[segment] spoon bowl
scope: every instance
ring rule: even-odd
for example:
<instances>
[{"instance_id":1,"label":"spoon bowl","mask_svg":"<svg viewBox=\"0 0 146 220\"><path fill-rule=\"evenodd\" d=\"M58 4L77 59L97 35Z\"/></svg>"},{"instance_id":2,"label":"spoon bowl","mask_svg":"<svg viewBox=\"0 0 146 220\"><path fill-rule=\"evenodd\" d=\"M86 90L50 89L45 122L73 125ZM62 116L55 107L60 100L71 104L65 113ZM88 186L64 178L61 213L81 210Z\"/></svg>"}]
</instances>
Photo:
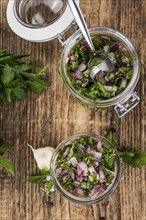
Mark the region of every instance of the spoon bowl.
<instances>
[{"instance_id":1,"label":"spoon bowl","mask_svg":"<svg viewBox=\"0 0 146 220\"><path fill-rule=\"evenodd\" d=\"M106 57L101 63L96 66L93 67L90 73L90 76L93 80L95 78L98 73L102 71L105 72L109 72L109 73L114 71L114 66L108 57Z\"/></svg>"}]
</instances>

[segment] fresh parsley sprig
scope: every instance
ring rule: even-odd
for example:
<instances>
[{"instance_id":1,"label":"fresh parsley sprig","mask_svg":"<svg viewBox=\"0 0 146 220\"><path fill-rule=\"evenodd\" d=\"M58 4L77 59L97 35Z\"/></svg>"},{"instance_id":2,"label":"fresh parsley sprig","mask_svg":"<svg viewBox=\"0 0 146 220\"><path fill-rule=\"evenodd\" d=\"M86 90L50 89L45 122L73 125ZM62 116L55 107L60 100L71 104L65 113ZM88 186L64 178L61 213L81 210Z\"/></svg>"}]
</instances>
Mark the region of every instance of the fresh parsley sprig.
<instances>
[{"instance_id":1,"label":"fresh parsley sprig","mask_svg":"<svg viewBox=\"0 0 146 220\"><path fill-rule=\"evenodd\" d=\"M122 157L123 162L124 162L130 166L134 168L140 168L145 165L146 165L146 151L142 151L140 150L138 151L134 150L130 147L126 148L128 149L122 149L124 150L118 149L118 153L120 157L121 159ZM111 131L109 132L109 136L108 138L111 143L115 146L118 147L118 139L116 135L116 134Z\"/></svg>"},{"instance_id":2,"label":"fresh parsley sprig","mask_svg":"<svg viewBox=\"0 0 146 220\"><path fill-rule=\"evenodd\" d=\"M39 170L39 175L31 176L29 176L29 182L38 184L43 183L44 187L43 186L42 191L46 193L51 193L49 192L54 191L53 183L52 179L50 175L50 171L48 170Z\"/></svg>"},{"instance_id":3,"label":"fresh parsley sprig","mask_svg":"<svg viewBox=\"0 0 146 220\"><path fill-rule=\"evenodd\" d=\"M0 166L7 170L8 172L14 176L14 170L13 165L2 156L0 156ZM7 151L11 150L11 149L13 146L4 142L1 138L0 141L0 154L2 154Z\"/></svg>"},{"instance_id":4,"label":"fresh parsley sprig","mask_svg":"<svg viewBox=\"0 0 146 220\"><path fill-rule=\"evenodd\" d=\"M0 51L0 101L5 102L9 102L10 104L13 100L17 99L21 100L27 98L27 90L30 89L37 95L39 95L42 90L46 90L48 87L48 83L44 80L39 77L46 75L45 74L46 67L40 70L36 71L35 71L38 67L39 66L32 61L24 60L23 58L27 57L29 55L19 55L21 56L11 55L8 54L4 51Z\"/></svg>"}]
</instances>

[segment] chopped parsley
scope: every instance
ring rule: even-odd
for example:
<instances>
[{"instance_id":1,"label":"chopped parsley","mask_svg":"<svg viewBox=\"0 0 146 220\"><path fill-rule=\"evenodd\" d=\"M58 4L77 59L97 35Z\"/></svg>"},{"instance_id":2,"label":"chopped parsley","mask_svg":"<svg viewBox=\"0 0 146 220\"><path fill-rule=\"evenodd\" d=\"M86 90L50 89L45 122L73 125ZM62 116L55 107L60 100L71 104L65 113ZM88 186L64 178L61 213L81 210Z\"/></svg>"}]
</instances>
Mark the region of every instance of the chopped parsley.
<instances>
[{"instance_id":1,"label":"chopped parsley","mask_svg":"<svg viewBox=\"0 0 146 220\"><path fill-rule=\"evenodd\" d=\"M119 42L113 38L105 36L93 35L93 43L95 47L97 53L103 56L95 57L91 51L87 43L84 39L78 41L73 47L68 55L68 61L66 64L66 66L68 81L81 96L88 98L92 100L102 100L109 99L119 94L126 88L128 84L131 79L133 71L133 67L132 62L133 62L133 58L129 51ZM109 72L105 70L100 70L92 79L91 74L92 69L106 59L106 58L110 59L113 65L113 71Z\"/></svg>"},{"instance_id":2,"label":"chopped parsley","mask_svg":"<svg viewBox=\"0 0 146 220\"><path fill-rule=\"evenodd\" d=\"M94 198L105 191L111 184L114 180L115 176L115 171L116 153L114 148L109 144L103 140L99 139L98 140L94 138L89 135L83 135L78 138L70 141L64 148L59 150L56 162L56 175L61 185L69 192L74 195L81 197L85 197Z\"/></svg>"}]
</instances>

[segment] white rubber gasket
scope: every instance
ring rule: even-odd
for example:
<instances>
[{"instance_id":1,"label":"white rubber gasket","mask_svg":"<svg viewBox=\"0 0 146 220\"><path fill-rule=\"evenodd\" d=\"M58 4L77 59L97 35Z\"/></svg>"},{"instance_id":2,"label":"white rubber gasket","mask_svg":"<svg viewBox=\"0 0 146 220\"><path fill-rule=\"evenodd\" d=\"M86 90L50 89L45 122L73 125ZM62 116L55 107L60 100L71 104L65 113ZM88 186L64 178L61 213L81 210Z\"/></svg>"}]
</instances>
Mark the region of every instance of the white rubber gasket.
<instances>
[{"instance_id":1,"label":"white rubber gasket","mask_svg":"<svg viewBox=\"0 0 146 220\"><path fill-rule=\"evenodd\" d=\"M74 19L74 18L68 4L67 5L65 10L61 17L55 22L48 26L43 28L34 28L34 29L27 27L23 26L16 18L14 14L14 1L16 0L9 0L7 8L7 20L9 25L13 32L14 32L20 37L26 40L36 42L43 42L51 40L57 38L57 34L61 34L62 33L70 26ZM79 2L79 0L77 0L75 1Z\"/></svg>"}]
</instances>

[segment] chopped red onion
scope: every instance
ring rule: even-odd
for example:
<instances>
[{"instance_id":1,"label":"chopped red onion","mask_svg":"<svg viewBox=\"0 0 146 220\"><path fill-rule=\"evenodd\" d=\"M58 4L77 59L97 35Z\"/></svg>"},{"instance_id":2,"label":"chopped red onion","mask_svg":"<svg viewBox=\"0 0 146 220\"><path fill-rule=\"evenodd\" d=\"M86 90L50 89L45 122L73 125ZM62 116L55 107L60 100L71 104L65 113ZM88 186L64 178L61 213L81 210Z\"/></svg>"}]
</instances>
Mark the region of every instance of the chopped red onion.
<instances>
[{"instance_id":1,"label":"chopped red onion","mask_svg":"<svg viewBox=\"0 0 146 220\"><path fill-rule=\"evenodd\" d=\"M95 162L95 167L96 169L99 165L99 162Z\"/></svg>"},{"instance_id":2,"label":"chopped red onion","mask_svg":"<svg viewBox=\"0 0 146 220\"><path fill-rule=\"evenodd\" d=\"M84 181L87 181L88 177L88 174L87 176L83 175L83 177L82 175L80 179Z\"/></svg>"},{"instance_id":3,"label":"chopped red onion","mask_svg":"<svg viewBox=\"0 0 146 220\"><path fill-rule=\"evenodd\" d=\"M108 91L112 92L116 92L117 90L117 86L105 86L104 84L104 88Z\"/></svg>"},{"instance_id":4,"label":"chopped red onion","mask_svg":"<svg viewBox=\"0 0 146 220\"><path fill-rule=\"evenodd\" d=\"M91 151L92 155L93 153L95 157L100 159L102 155L102 153L94 151Z\"/></svg>"},{"instance_id":5,"label":"chopped red onion","mask_svg":"<svg viewBox=\"0 0 146 220\"><path fill-rule=\"evenodd\" d=\"M125 63L126 63L128 58L126 57L122 57L122 62Z\"/></svg>"},{"instance_id":6,"label":"chopped red onion","mask_svg":"<svg viewBox=\"0 0 146 220\"><path fill-rule=\"evenodd\" d=\"M70 73L71 77L75 78L76 79L82 79L83 78L83 74L80 70L76 70L76 71Z\"/></svg>"},{"instance_id":7,"label":"chopped red onion","mask_svg":"<svg viewBox=\"0 0 146 220\"><path fill-rule=\"evenodd\" d=\"M102 170L102 165L99 165L99 170Z\"/></svg>"},{"instance_id":8,"label":"chopped red onion","mask_svg":"<svg viewBox=\"0 0 146 220\"><path fill-rule=\"evenodd\" d=\"M83 172L83 171L80 167L80 165L79 167L77 163L77 175L81 175Z\"/></svg>"},{"instance_id":9,"label":"chopped red onion","mask_svg":"<svg viewBox=\"0 0 146 220\"><path fill-rule=\"evenodd\" d=\"M100 181L101 183L106 182L105 176L103 171L104 170L100 169L99 174Z\"/></svg>"},{"instance_id":10,"label":"chopped red onion","mask_svg":"<svg viewBox=\"0 0 146 220\"><path fill-rule=\"evenodd\" d=\"M79 181L74 181L73 184L79 186L81 185Z\"/></svg>"},{"instance_id":11,"label":"chopped red onion","mask_svg":"<svg viewBox=\"0 0 146 220\"><path fill-rule=\"evenodd\" d=\"M68 173L67 170L63 170L65 171L61 172L61 176L65 176L69 174Z\"/></svg>"},{"instance_id":12,"label":"chopped red onion","mask_svg":"<svg viewBox=\"0 0 146 220\"><path fill-rule=\"evenodd\" d=\"M68 55L69 59L74 60L75 60L75 58L74 54L69 53L71 54Z\"/></svg>"},{"instance_id":13,"label":"chopped red onion","mask_svg":"<svg viewBox=\"0 0 146 220\"><path fill-rule=\"evenodd\" d=\"M58 177L61 173L62 171L62 168L58 168L57 170L56 168L56 174Z\"/></svg>"},{"instance_id":14,"label":"chopped red onion","mask_svg":"<svg viewBox=\"0 0 146 220\"><path fill-rule=\"evenodd\" d=\"M87 153L91 153L91 149L90 146L86 146L84 149L85 152Z\"/></svg>"},{"instance_id":15,"label":"chopped red onion","mask_svg":"<svg viewBox=\"0 0 146 220\"><path fill-rule=\"evenodd\" d=\"M82 72L88 67L83 63L82 63L76 68Z\"/></svg>"},{"instance_id":16,"label":"chopped red onion","mask_svg":"<svg viewBox=\"0 0 146 220\"><path fill-rule=\"evenodd\" d=\"M71 172L70 175L73 180L75 180L75 173L73 172Z\"/></svg>"},{"instance_id":17,"label":"chopped red onion","mask_svg":"<svg viewBox=\"0 0 146 220\"><path fill-rule=\"evenodd\" d=\"M88 169L90 173L91 174L96 173L96 171L94 167L92 166L88 168Z\"/></svg>"},{"instance_id":18,"label":"chopped red onion","mask_svg":"<svg viewBox=\"0 0 146 220\"><path fill-rule=\"evenodd\" d=\"M83 173L79 174L77 172L76 177L76 179L79 180L87 181L88 177L82 174Z\"/></svg>"},{"instance_id":19,"label":"chopped red onion","mask_svg":"<svg viewBox=\"0 0 146 220\"><path fill-rule=\"evenodd\" d=\"M84 173L88 173L88 168L86 164L82 161L78 163L77 168L79 167Z\"/></svg>"},{"instance_id":20,"label":"chopped red onion","mask_svg":"<svg viewBox=\"0 0 146 220\"><path fill-rule=\"evenodd\" d=\"M119 45L117 43L112 45L111 44L110 51L113 52L114 52L118 50L119 49Z\"/></svg>"},{"instance_id":21,"label":"chopped red onion","mask_svg":"<svg viewBox=\"0 0 146 220\"><path fill-rule=\"evenodd\" d=\"M76 84L79 85L83 84L82 83L82 81L80 80L76 80Z\"/></svg>"},{"instance_id":22,"label":"chopped red onion","mask_svg":"<svg viewBox=\"0 0 146 220\"><path fill-rule=\"evenodd\" d=\"M100 141L98 141L97 146L98 151L103 151L102 144L102 142Z\"/></svg>"},{"instance_id":23,"label":"chopped red onion","mask_svg":"<svg viewBox=\"0 0 146 220\"><path fill-rule=\"evenodd\" d=\"M89 48L87 41L85 40L84 39L82 43L83 47L87 48L88 46Z\"/></svg>"},{"instance_id":24,"label":"chopped red onion","mask_svg":"<svg viewBox=\"0 0 146 220\"><path fill-rule=\"evenodd\" d=\"M125 48L121 46L119 46L119 50L128 57L130 57L130 55L129 51Z\"/></svg>"},{"instance_id":25,"label":"chopped red onion","mask_svg":"<svg viewBox=\"0 0 146 220\"><path fill-rule=\"evenodd\" d=\"M68 154L68 150L69 150L67 147L64 153L64 158L67 158Z\"/></svg>"},{"instance_id":26,"label":"chopped red onion","mask_svg":"<svg viewBox=\"0 0 146 220\"><path fill-rule=\"evenodd\" d=\"M75 157L73 157L68 161L75 167L76 167L78 163L78 162Z\"/></svg>"},{"instance_id":27,"label":"chopped red onion","mask_svg":"<svg viewBox=\"0 0 146 220\"><path fill-rule=\"evenodd\" d=\"M109 53L110 52L110 48L109 45L106 45L105 47L104 45L104 49L105 53Z\"/></svg>"},{"instance_id":28,"label":"chopped red onion","mask_svg":"<svg viewBox=\"0 0 146 220\"><path fill-rule=\"evenodd\" d=\"M100 191L100 189L102 188L98 187L95 186L92 190L90 194L89 195L92 199L94 195L94 198L96 194L97 195Z\"/></svg>"},{"instance_id":29,"label":"chopped red onion","mask_svg":"<svg viewBox=\"0 0 146 220\"><path fill-rule=\"evenodd\" d=\"M74 191L75 193L81 196L84 196L84 193L82 189L80 188L76 188Z\"/></svg>"},{"instance_id":30,"label":"chopped red onion","mask_svg":"<svg viewBox=\"0 0 146 220\"><path fill-rule=\"evenodd\" d=\"M87 187L83 182L81 185L81 188L86 189Z\"/></svg>"},{"instance_id":31,"label":"chopped red onion","mask_svg":"<svg viewBox=\"0 0 146 220\"><path fill-rule=\"evenodd\" d=\"M127 79L126 78L122 78L120 86L120 88L124 89L125 88L126 88L127 83Z\"/></svg>"},{"instance_id":32,"label":"chopped red onion","mask_svg":"<svg viewBox=\"0 0 146 220\"><path fill-rule=\"evenodd\" d=\"M111 73L108 78L108 80L111 80L115 78L115 74L113 73Z\"/></svg>"},{"instance_id":33,"label":"chopped red onion","mask_svg":"<svg viewBox=\"0 0 146 220\"><path fill-rule=\"evenodd\" d=\"M78 148L78 151L83 151L84 149L84 147L81 143Z\"/></svg>"},{"instance_id":34,"label":"chopped red onion","mask_svg":"<svg viewBox=\"0 0 146 220\"><path fill-rule=\"evenodd\" d=\"M109 52L111 53L108 53L108 56L111 61L114 65L117 63L115 55L113 52Z\"/></svg>"}]
</instances>

